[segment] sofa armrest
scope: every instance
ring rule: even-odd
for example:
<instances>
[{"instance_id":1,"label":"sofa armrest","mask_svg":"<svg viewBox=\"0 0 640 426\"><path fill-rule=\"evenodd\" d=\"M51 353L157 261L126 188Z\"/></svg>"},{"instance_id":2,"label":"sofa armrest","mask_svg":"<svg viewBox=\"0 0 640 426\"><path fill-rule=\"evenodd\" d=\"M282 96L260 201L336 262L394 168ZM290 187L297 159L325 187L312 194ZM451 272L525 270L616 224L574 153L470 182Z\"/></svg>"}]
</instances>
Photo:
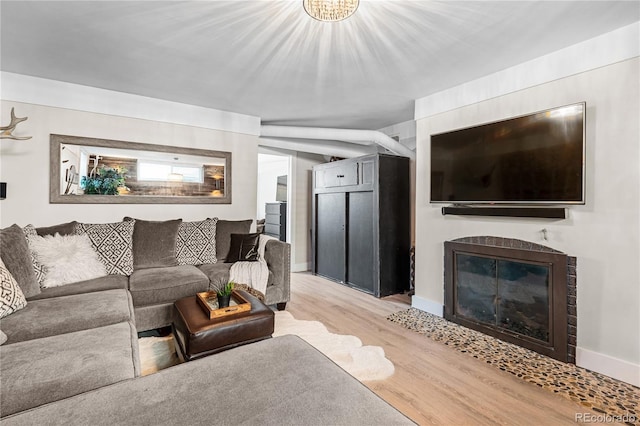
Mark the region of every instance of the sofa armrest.
<instances>
[{"instance_id":1,"label":"sofa armrest","mask_svg":"<svg viewBox=\"0 0 640 426\"><path fill-rule=\"evenodd\" d=\"M267 290L265 296L265 303L268 305L284 303L290 301L290 245L291 244L273 239L267 242L265 246L265 255L264 257L269 269L269 280Z\"/></svg>"}]
</instances>

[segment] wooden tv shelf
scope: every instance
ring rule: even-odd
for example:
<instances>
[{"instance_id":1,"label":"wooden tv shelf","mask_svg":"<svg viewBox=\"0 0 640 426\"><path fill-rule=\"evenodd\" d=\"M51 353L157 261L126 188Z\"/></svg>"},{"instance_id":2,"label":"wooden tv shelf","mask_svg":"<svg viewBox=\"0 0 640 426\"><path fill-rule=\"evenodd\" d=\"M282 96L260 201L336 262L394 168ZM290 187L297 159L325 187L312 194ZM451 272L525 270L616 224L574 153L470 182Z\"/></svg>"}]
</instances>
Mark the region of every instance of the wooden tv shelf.
<instances>
[{"instance_id":1,"label":"wooden tv shelf","mask_svg":"<svg viewBox=\"0 0 640 426\"><path fill-rule=\"evenodd\" d=\"M523 217L555 219L566 219L566 209L562 207L527 207L481 206L444 206L442 209L442 215L458 215L481 216Z\"/></svg>"}]
</instances>

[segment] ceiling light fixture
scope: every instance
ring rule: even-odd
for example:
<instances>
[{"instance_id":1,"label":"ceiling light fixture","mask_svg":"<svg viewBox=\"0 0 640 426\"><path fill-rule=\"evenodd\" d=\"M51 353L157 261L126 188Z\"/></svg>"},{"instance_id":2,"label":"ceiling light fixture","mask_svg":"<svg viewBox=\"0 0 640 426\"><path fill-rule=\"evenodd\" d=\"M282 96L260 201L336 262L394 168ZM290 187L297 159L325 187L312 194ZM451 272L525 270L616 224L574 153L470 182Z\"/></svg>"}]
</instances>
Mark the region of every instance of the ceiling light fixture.
<instances>
[{"instance_id":1,"label":"ceiling light fixture","mask_svg":"<svg viewBox=\"0 0 640 426\"><path fill-rule=\"evenodd\" d=\"M344 20L354 14L357 9L359 4L359 0L303 0L303 6L308 15L317 20L322 21L332 22Z\"/></svg>"}]
</instances>

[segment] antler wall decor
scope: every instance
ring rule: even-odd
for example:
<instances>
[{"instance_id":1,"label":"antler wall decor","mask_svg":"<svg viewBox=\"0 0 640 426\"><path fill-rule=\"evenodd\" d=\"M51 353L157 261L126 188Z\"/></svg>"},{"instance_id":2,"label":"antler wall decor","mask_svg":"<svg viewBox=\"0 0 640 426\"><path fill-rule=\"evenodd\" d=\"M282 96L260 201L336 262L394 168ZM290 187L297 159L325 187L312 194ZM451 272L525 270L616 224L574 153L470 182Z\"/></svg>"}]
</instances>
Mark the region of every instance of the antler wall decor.
<instances>
[{"instance_id":1,"label":"antler wall decor","mask_svg":"<svg viewBox=\"0 0 640 426\"><path fill-rule=\"evenodd\" d=\"M31 136L19 137L12 134L18 124L28 119L28 117L19 118L15 116L14 108L12 106L11 113L11 120L9 126L0 126L0 139L28 140L32 138Z\"/></svg>"}]
</instances>

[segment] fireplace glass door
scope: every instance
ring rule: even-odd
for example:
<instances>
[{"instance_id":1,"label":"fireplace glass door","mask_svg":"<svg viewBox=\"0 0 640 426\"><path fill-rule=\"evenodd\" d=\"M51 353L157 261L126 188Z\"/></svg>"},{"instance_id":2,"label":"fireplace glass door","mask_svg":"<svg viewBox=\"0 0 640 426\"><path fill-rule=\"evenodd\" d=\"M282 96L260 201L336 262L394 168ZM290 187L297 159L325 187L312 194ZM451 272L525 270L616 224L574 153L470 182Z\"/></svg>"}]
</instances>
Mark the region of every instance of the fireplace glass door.
<instances>
[{"instance_id":1,"label":"fireplace glass door","mask_svg":"<svg viewBox=\"0 0 640 426\"><path fill-rule=\"evenodd\" d=\"M495 326L517 334L549 343L550 328L549 313L550 284L551 266L456 253L455 272L456 279L455 288L456 294L455 313L470 320Z\"/></svg>"}]
</instances>

